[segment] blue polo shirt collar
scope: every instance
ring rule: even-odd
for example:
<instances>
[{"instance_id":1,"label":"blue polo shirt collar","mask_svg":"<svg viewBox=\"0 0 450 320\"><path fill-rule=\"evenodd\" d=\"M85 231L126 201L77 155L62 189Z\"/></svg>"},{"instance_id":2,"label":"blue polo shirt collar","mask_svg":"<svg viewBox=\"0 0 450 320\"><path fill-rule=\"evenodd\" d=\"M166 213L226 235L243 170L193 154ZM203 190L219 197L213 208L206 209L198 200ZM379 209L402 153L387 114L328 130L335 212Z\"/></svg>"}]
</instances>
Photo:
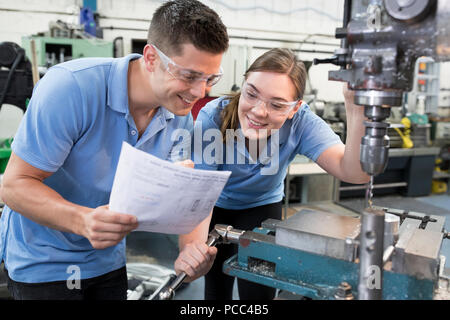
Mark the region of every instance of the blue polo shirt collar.
<instances>
[{"instance_id":1,"label":"blue polo shirt collar","mask_svg":"<svg viewBox=\"0 0 450 320\"><path fill-rule=\"evenodd\" d=\"M108 97L107 104L114 110L122 113L129 114L128 95L128 70L129 62L133 60L138 59L143 56L139 54L130 54L123 58L114 60L110 73L108 81ZM155 117L163 116L166 121L172 119L176 116L164 107L158 109L158 111Z\"/></svg>"},{"instance_id":2,"label":"blue polo shirt collar","mask_svg":"<svg viewBox=\"0 0 450 320\"><path fill-rule=\"evenodd\" d=\"M136 126L132 117L129 112L128 95L128 69L130 61L141 58L142 56L138 54L131 54L119 59L113 60L108 82L107 104L112 109L118 112L125 114L125 117L132 128L136 129ZM167 126L167 121L175 118L175 115L164 107L158 107L158 109L151 124L146 129L138 144L139 145L145 142Z\"/></svg>"},{"instance_id":3,"label":"blue polo shirt collar","mask_svg":"<svg viewBox=\"0 0 450 320\"><path fill-rule=\"evenodd\" d=\"M175 115L163 107L158 107L157 111L154 116L151 122L147 127L144 133L137 143L136 143L135 147L139 147L147 141L153 137L162 130L167 127L167 123L170 119L174 119ZM130 120L135 128L134 121L129 113L127 116L130 124Z\"/></svg>"},{"instance_id":4,"label":"blue polo shirt collar","mask_svg":"<svg viewBox=\"0 0 450 320\"><path fill-rule=\"evenodd\" d=\"M175 116L174 114L167 109L163 107L160 108L160 110L162 110L157 112L161 112L163 117L164 117L166 121L174 118Z\"/></svg>"},{"instance_id":5,"label":"blue polo shirt collar","mask_svg":"<svg viewBox=\"0 0 450 320\"><path fill-rule=\"evenodd\" d=\"M108 82L107 105L114 110L123 113L127 114L129 109L128 102L128 70L129 62L132 60L138 59L142 57L142 55L136 54L131 54L122 58L113 60L111 70L109 76Z\"/></svg>"}]
</instances>

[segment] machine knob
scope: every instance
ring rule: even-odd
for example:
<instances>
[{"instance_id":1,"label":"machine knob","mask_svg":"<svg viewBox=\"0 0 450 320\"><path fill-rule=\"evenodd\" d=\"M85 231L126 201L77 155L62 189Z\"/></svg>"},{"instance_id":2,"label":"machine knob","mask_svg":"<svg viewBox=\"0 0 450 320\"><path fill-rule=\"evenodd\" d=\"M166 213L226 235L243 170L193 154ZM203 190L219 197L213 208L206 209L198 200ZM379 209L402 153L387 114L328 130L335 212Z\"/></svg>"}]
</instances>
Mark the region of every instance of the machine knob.
<instances>
[{"instance_id":1,"label":"machine knob","mask_svg":"<svg viewBox=\"0 0 450 320\"><path fill-rule=\"evenodd\" d=\"M339 66L345 67L348 63L347 55L345 54L339 54L330 58L322 59L313 58L313 63L314 65L331 63L332 64Z\"/></svg>"},{"instance_id":2,"label":"machine knob","mask_svg":"<svg viewBox=\"0 0 450 320\"><path fill-rule=\"evenodd\" d=\"M412 22L418 22L427 15L428 11L436 2L436 0L385 0L385 7L388 13L394 18L401 21Z\"/></svg>"}]
</instances>

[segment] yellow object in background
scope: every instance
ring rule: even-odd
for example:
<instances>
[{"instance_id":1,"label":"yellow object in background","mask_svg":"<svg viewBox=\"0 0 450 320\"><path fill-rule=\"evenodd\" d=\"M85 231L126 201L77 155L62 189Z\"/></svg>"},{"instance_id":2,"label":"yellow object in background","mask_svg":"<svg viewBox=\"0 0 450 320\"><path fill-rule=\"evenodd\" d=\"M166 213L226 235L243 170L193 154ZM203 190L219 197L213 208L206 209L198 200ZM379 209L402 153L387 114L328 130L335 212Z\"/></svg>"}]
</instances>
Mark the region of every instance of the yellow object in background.
<instances>
[{"instance_id":1,"label":"yellow object in background","mask_svg":"<svg viewBox=\"0 0 450 320\"><path fill-rule=\"evenodd\" d=\"M401 122L404 126L404 132L398 128L394 128L400 136L401 137L403 142L402 144L402 148L412 148L414 144L410 137L411 126L411 122L408 117L403 117L405 118L402 118Z\"/></svg>"},{"instance_id":2,"label":"yellow object in background","mask_svg":"<svg viewBox=\"0 0 450 320\"><path fill-rule=\"evenodd\" d=\"M432 185L431 192L434 193L443 193L447 192L447 183L443 181L437 180L432 180Z\"/></svg>"},{"instance_id":3,"label":"yellow object in background","mask_svg":"<svg viewBox=\"0 0 450 320\"><path fill-rule=\"evenodd\" d=\"M442 179L433 179L432 182L432 188L431 192L434 193L443 193L447 192L448 186L446 182L441 180ZM434 170L435 173L444 172L444 173L448 171L442 171L439 165L443 162L442 158L438 157L437 157L435 162L436 166L434 169Z\"/></svg>"}]
</instances>

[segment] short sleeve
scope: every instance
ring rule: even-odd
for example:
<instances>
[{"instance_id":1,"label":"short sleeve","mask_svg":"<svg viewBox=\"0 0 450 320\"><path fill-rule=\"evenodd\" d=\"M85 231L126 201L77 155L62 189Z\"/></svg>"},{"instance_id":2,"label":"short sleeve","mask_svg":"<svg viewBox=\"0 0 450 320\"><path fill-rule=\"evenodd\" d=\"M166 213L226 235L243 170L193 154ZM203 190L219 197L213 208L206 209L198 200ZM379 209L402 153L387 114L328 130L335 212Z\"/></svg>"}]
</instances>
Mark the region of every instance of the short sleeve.
<instances>
[{"instance_id":1,"label":"short sleeve","mask_svg":"<svg viewBox=\"0 0 450 320\"><path fill-rule=\"evenodd\" d=\"M44 171L55 172L65 161L73 145L77 140L82 130L82 113L83 105L80 90L71 72L63 68L53 67L47 73L38 83L34 90L30 102L13 141L12 150L22 159L31 165Z\"/></svg>"},{"instance_id":2,"label":"short sleeve","mask_svg":"<svg viewBox=\"0 0 450 320\"><path fill-rule=\"evenodd\" d=\"M297 151L298 154L304 155L314 161L327 149L332 146L338 144L343 144L340 138L325 121L315 114L307 106L307 109L302 111L301 118L297 124L296 133L300 140Z\"/></svg>"}]
</instances>

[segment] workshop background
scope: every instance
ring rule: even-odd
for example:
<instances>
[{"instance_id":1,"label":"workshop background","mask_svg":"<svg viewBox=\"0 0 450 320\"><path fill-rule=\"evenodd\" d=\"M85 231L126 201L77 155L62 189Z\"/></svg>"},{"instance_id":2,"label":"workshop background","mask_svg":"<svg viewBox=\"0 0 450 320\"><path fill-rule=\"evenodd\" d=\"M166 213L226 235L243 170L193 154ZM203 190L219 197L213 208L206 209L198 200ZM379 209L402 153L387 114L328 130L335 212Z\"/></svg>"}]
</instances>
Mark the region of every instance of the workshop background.
<instances>
[{"instance_id":1,"label":"workshop background","mask_svg":"<svg viewBox=\"0 0 450 320\"><path fill-rule=\"evenodd\" d=\"M329 58L340 45L340 40L335 38L335 29L342 26L344 0L201 0L218 13L229 30L230 46L223 59L224 78L210 91L210 98L229 93L242 85L243 75L248 66L260 55L271 48L280 47L293 49L308 67L308 82L304 100L311 106L312 110L328 122L335 132L345 141L346 120L342 92L343 82L328 81L328 71L340 68L331 64L311 65L314 58ZM445 229L450 230L449 164L450 160L450 62L438 63L425 57L417 60L413 90L404 95L404 106L393 109L389 121L392 125L388 132L391 142L389 165L384 173L375 178L374 205L446 217ZM28 58L41 76L54 64L80 57L102 56L119 57L132 53L141 53L145 45L150 19L155 9L166 1L148 0L15 0L0 0L0 42L13 42L25 49ZM305 157L298 156L290 166L286 180L285 217L289 217L303 206L332 206L337 203L351 211L361 211L365 206L365 187L338 182ZM145 277L146 273L164 276L170 273L178 252L176 236L136 232L127 237L127 252L130 272ZM0 178L10 154L9 146L26 108L4 103L0 111ZM182 287L175 299L203 299L203 278ZM444 241L441 253L447 257L446 266L450 267L450 243ZM208 99L204 99L193 109L194 117ZM0 292L7 297L2 279L0 274ZM412 141L412 148L406 148L408 141Z\"/></svg>"}]
</instances>

